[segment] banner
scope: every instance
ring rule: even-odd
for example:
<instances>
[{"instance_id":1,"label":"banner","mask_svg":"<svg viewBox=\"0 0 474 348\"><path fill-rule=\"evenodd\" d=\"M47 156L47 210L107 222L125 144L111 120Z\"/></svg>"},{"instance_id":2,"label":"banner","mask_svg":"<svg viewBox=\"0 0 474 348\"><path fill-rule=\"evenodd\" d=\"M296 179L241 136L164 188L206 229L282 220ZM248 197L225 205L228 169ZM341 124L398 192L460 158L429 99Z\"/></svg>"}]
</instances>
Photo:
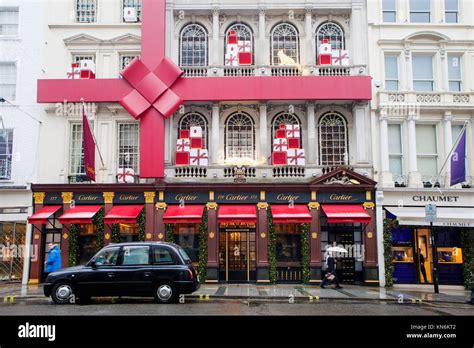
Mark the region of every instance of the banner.
<instances>
[{"instance_id":1,"label":"banner","mask_svg":"<svg viewBox=\"0 0 474 348\"><path fill-rule=\"evenodd\" d=\"M83 106L83 143L84 161L84 165L86 176L92 181L96 181L95 162L95 145L93 137L88 121L85 111L85 109Z\"/></svg>"},{"instance_id":2,"label":"banner","mask_svg":"<svg viewBox=\"0 0 474 348\"><path fill-rule=\"evenodd\" d=\"M451 162L450 185L452 186L466 181L466 127L464 127L458 143L455 148L451 157Z\"/></svg>"}]
</instances>

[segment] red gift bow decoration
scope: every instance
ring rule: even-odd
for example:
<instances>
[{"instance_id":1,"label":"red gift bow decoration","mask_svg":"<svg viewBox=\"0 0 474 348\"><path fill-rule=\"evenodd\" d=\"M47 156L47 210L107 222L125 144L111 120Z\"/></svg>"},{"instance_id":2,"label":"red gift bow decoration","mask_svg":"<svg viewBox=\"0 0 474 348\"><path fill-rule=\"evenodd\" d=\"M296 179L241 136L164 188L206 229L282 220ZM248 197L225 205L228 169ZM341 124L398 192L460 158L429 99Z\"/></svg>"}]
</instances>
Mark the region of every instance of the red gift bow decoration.
<instances>
[{"instance_id":1,"label":"red gift bow decoration","mask_svg":"<svg viewBox=\"0 0 474 348\"><path fill-rule=\"evenodd\" d=\"M237 56L231 55L230 57L225 59L225 64L227 65L231 64L235 61L237 61Z\"/></svg>"},{"instance_id":2,"label":"red gift bow decoration","mask_svg":"<svg viewBox=\"0 0 474 348\"><path fill-rule=\"evenodd\" d=\"M275 147L274 151L284 151L283 148L283 146L287 147L287 142L282 142L278 143L275 143L274 146Z\"/></svg>"},{"instance_id":3,"label":"red gift bow decoration","mask_svg":"<svg viewBox=\"0 0 474 348\"><path fill-rule=\"evenodd\" d=\"M183 142L182 144L178 144L177 147L177 151L185 151L185 147L187 146L188 148L190 145L190 143L188 142Z\"/></svg>"},{"instance_id":4,"label":"red gift bow decoration","mask_svg":"<svg viewBox=\"0 0 474 348\"><path fill-rule=\"evenodd\" d=\"M243 42L243 43L238 46L238 51L241 52L245 52L245 49L250 49L251 47L250 42L246 41Z\"/></svg>"},{"instance_id":5,"label":"red gift bow decoration","mask_svg":"<svg viewBox=\"0 0 474 348\"><path fill-rule=\"evenodd\" d=\"M181 98L173 92L171 88L176 81L185 73L172 61L169 58L165 57L154 71L150 71L141 60L137 56L121 73L122 77L135 89L122 99L119 103L136 119L142 115L145 111L152 107L162 114L166 118L170 117L182 102Z\"/></svg>"},{"instance_id":6,"label":"red gift bow decoration","mask_svg":"<svg viewBox=\"0 0 474 348\"><path fill-rule=\"evenodd\" d=\"M295 156L288 156L289 160L290 158L290 163L294 162L297 166L297 159L304 159L305 157L303 152L301 152L295 151Z\"/></svg>"},{"instance_id":7,"label":"red gift bow decoration","mask_svg":"<svg viewBox=\"0 0 474 348\"><path fill-rule=\"evenodd\" d=\"M122 180L125 182L125 180L127 176L132 176L132 178L134 174L131 172L127 170L128 171L124 171L120 173L119 172L117 176L119 181Z\"/></svg>"},{"instance_id":8,"label":"red gift bow decoration","mask_svg":"<svg viewBox=\"0 0 474 348\"><path fill-rule=\"evenodd\" d=\"M198 149L197 152L197 156L191 156L191 164L194 164L195 161L198 166L200 161L200 159L208 159L208 157L205 152L202 152L201 154L201 150Z\"/></svg>"},{"instance_id":9,"label":"red gift bow decoration","mask_svg":"<svg viewBox=\"0 0 474 348\"><path fill-rule=\"evenodd\" d=\"M343 53L345 54L341 55L341 50L339 50L338 53L339 55L334 57L334 63L341 63L342 65L342 59L346 59L346 58L348 59L349 58L347 53Z\"/></svg>"}]
</instances>

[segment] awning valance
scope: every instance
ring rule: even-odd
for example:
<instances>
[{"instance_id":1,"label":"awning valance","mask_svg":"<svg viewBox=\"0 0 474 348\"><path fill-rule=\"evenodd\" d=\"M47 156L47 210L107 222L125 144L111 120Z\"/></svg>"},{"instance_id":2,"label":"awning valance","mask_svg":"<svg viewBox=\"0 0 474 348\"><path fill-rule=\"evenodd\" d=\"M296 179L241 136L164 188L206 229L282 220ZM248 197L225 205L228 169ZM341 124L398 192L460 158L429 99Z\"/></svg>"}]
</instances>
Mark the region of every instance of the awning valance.
<instances>
[{"instance_id":1,"label":"awning valance","mask_svg":"<svg viewBox=\"0 0 474 348\"><path fill-rule=\"evenodd\" d=\"M218 212L218 223L257 223L256 205L220 205Z\"/></svg>"},{"instance_id":2,"label":"awning valance","mask_svg":"<svg viewBox=\"0 0 474 348\"><path fill-rule=\"evenodd\" d=\"M273 223L311 223L312 217L310 213L307 205L300 204L296 204L292 206L288 205L272 205L271 207L273 218Z\"/></svg>"},{"instance_id":3,"label":"awning valance","mask_svg":"<svg viewBox=\"0 0 474 348\"><path fill-rule=\"evenodd\" d=\"M103 207L100 205L83 205L79 206L75 206L71 208L62 214L59 218L59 222L63 224L81 224L92 223L93 216Z\"/></svg>"},{"instance_id":4,"label":"awning valance","mask_svg":"<svg viewBox=\"0 0 474 348\"><path fill-rule=\"evenodd\" d=\"M437 207L437 221L432 224L436 226L448 226L469 227L474 226L474 208ZM425 221L425 207L385 207L386 210L397 217L398 223L401 225L415 225L417 226L426 225L430 223Z\"/></svg>"},{"instance_id":5,"label":"awning valance","mask_svg":"<svg viewBox=\"0 0 474 348\"><path fill-rule=\"evenodd\" d=\"M109 212L105 214L104 219L104 224L129 223L135 223L138 216L143 209L144 205L115 205Z\"/></svg>"},{"instance_id":6,"label":"awning valance","mask_svg":"<svg viewBox=\"0 0 474 348\"><path fill-rule=\"evenodd\" d=\"M371 219L370 215L366 211L361 205L352 205L337 204L333 205L322 205L322 208L327 217L327 223L369 223Z\"/></svg>"},{"instance_id":7,"label":"awning valance","mask_svg":"<svg viewBox=\"0 0 474 348\"><path fill-rule=\"evenodd\" d=\"M204 207L203 205L195 205L185 204L184 206L176 205L169 205L167 208L163 218L164 223L200 223L202 220L203 211Z\"/></svg>"},{"instance_id":8,"label":"awning valance","mask_svg":"<svg viewBox=\"0 0 474 348\"><path fill-rule=\"evenodd\" d=\"M46 224L48 223L48 219L55 213L62 208L62 206L54 205L52 206L45 206L41 208L28 218L28 223L33 224Z\"/></svg>"}]
</instances>

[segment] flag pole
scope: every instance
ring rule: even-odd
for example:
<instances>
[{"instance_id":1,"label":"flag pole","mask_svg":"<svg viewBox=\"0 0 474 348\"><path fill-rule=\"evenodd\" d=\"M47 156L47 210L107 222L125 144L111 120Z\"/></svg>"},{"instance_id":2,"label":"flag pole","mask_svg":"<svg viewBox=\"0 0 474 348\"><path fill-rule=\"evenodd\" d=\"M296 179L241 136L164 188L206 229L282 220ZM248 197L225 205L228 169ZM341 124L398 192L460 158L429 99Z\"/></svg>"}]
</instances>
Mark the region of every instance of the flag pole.
<instances>
[{"instance_id":1,"label":"flag pole","mask_svg":"<svg viewBox=\"0 0 474 348\"><path fill-rule=\"evenodd\" d=\"M95 146L96 147L101 161L102 167L106 167L105 166L101 152L94 134L95 132L95 128L94 131L91 132L94 142ZM83 108L83 112L86 116L86 120L89 124L89 121L86 113L85 112L85 105L84 98L81 98L81 100ZM90 125L89 126L90 128Z\"/></svg>"},{"instance_id":2,"label":"flag pole","mask_svg":"<svg viewBox=\"0 0 474 348\"><path fill-rule=\"evenodd\" d=\"M434 185L435 185L449 160L450 160L452 154L454 150L457 146L461 138L463 133L467 126L468 122L469 121L465 121L463 127L460 132L450 151L446 157L446 158L443 164L436 177L436 180L434 180ZM442 192L439 188L440 193L442 194Z\"/></svg>"}]
</instances>

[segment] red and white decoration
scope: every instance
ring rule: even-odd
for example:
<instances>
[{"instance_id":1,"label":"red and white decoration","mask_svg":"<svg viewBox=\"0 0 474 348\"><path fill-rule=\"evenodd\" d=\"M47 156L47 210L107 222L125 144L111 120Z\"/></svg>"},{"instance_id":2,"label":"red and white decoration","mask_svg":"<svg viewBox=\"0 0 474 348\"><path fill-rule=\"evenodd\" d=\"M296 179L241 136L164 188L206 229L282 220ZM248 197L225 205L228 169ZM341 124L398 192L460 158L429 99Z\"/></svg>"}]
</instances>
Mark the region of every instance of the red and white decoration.
<instances>
[{"instance_id":1,"label":"red and white decoration","mask_svg":"<svg viewBox=\"0 0 474 348\"><path fill-rule=\"evenodd\" d=\"M335 66L348 66L349 64L349 54L347 50L332 50L332 65Z\"/></svg>"},{"instance_id":2,"label":"red and white decoration","mask_svg":"<svg viewBox=\"0 0 474 348\"><path fill-rule=\"evenodd\" d=\"M317 61L317 65L331 65L332 63L332 49L331 44L330 44L328 39L323 39L323 42L320 44L318 54Z\"/></svg>"},{"instance_id":3,"label":"red and white decoration","mask_svg":"<svg viewBox=\"0 0 474 348\"><path fill-rule=\"evenodd\" d=\"M181 165L185 166L189 165L196 166L208 166L208 150L204 148L204 141L202 128L198 126L193 126L188 130L181 130L179 134L181 138L177 140L176 157L176 165Z\"/></svg>"},{"instance_id":4,"label":"red and white decoration","mask_svg":"<svg viewBox=\"0 0 474 348\"><path fill-rule=\"evenodd\" d=\"M67 75L68 79L95 79L95 63L91 60L81 60L78 65L75 63L70 66L72 67L68 70Z\"/></svg>"},{"instance_id":5,"label":"red and white decoration","mask_svg":"<svg viewBox=\"0 0 474 348\"><path fill-rule=\"evenodd\" d=\"M275 138L273 141L272 164L275 165L284 165L305 166L305 155L304 151L301 147L300 139L301 131L299 125L280 124L278 129L276 131Z\"/></svg>"},{"instance_id":6,"label":"red and white decoration","mask_svg":"<svg viewBox=\"0 0 474 348\"><path fill-rule=\"evenodd\" d=\"M230 31L227 38L225 60L225 66L252 65L252 48L251 41L245 40L238 40L238 34L234 31Z\"/></svg>"},{"instance_id":7,"label":"red and white decoration","mask_svg":"<svg viewBox=\"0 0 474 348\"><path fill-rule=\"evenodd\" d=\"M117 179L119 183L134 183L135 179L134 181L135 174L133 169L131 168L119 168L117 171Z\"/></svg>"}]
</instances>

